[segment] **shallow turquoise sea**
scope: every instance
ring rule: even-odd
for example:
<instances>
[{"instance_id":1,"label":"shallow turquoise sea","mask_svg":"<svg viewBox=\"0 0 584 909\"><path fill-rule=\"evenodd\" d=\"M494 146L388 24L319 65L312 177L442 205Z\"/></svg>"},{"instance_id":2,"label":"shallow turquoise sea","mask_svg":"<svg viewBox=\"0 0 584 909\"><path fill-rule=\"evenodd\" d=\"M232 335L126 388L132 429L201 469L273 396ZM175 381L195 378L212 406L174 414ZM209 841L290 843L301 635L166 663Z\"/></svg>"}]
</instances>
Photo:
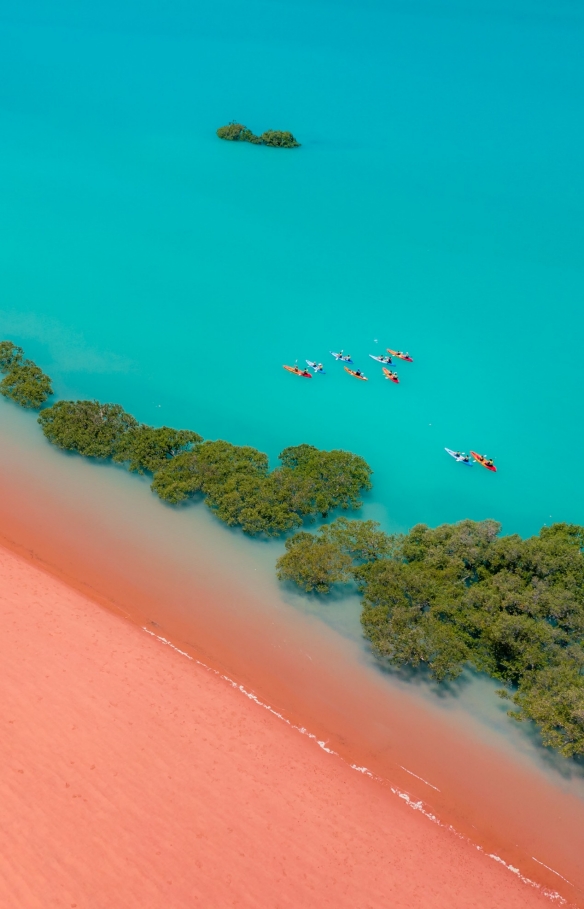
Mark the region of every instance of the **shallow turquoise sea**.
<instances>
[{"instance_id":1,"label":"shallow turquoise sea","mask_svg":"<svg viewBox=\"0 0 584 909\"><path fill-rule=\"evenodd\" d=\"M117 400L143 421L195 428L204 435L258 446L275 459L284 446L301 442L353 450L372 463L375 485L364 510L391 528L488 516L502 521L505 531L531 534L552 520L584 521L581 334L583 326L584 176L582 166L584 71L582 6L569 0L373 0L186 3L179 0L82 4L57 0L49 5L27 1L0 6L0 207L0 335L12 337L53 376L57 394ZM214 129L234 118L254 129L290 128L303 144L293 152L219 142ZM400 386L383 381L380 368L367 356L388 346L411 351L416 363L399 365ZM456 465L443 447L475 449L496 458L498 474ZM307 358L322 359L328 373L309 382L292 377L280 367ZM343 347L370 378L367 384L349 378L327 352Z\"/></svg>"}]
</instances>

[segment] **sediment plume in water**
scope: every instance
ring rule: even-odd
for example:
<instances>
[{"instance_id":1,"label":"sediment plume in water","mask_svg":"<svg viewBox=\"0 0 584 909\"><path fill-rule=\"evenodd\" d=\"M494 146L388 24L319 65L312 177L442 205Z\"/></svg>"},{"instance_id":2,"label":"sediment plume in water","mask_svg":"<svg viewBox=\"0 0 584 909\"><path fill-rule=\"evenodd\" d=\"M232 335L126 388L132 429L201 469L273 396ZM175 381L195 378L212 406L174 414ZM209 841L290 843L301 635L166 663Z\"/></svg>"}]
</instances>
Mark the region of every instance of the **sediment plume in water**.
<instances>
[{"instance_id":1,"label":"sediment plume in water","mask_svg":"<svg viewBox=\"0 0 584 909\"><path fill-rule=\"evenodd\" d=\"M364 658L362 649L320 622L289 607L251 548L217 524L200 508L172 511L149 496L147 484L120 471L61 454L36 441L34 422L6 407L1 413L3 445L0 455L0 530L4 544L55 576L230 679L295 726L305 729L350 767L372 774L371 782L388 796L420 806L429 825L431 816L542 887L558 892L576 905L583 905L584 804L570 789L491 740L472 718L441 712L414 692L397 688Z\"/></svg>"},{"instance_id":2,"label":"sediment plume in water","mask_svg":"<svg viewBox=\"0 0 584 909\"><path fill-rule=\"evenodd\" d=\"M5 692L0 710L5 730L0 746L5 772L0 787L3 809L12 822L0 831L4 871L0 878L0 899L5 906L91 905L97 909L210 906L353 907L357 905L407 907L490 907L503 900L507 909L527 909L548 904L544 893L525 884L469 844L448 836L379 786L268 713L234 686L95 604L8 551L0 549L0 576L4 631L0 642Z\"/></svg>"}]
</instances>

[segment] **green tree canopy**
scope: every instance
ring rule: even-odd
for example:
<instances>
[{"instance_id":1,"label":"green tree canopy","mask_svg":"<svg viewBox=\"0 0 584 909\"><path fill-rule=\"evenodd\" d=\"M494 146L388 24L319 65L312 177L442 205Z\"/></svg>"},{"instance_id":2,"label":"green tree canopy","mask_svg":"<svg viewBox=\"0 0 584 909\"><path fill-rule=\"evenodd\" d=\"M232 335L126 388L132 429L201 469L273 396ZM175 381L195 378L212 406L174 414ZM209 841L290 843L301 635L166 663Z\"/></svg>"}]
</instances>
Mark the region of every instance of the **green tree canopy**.
<instances>
[{"instance_id":1,"label":"green tree canopy","mask_svg":"<svg viewBox=\"0 0 584 909\"><path fill-rule=\"evenodd\" d=\"M336 544L316 535L302 531L295 534L286 541L286 553L277 560L277 575L280 580L291 581L307 592L315 591L327 594L334 583L346 583L351 580L353 563L351 557Z\"/></svg>"},{"instance_id":2,"label":"green tree canopy","mask_svg":"<svg viewBox=\"0 0 584 909\"><path fill-rule=\"evenodd\" d=\"M19 358L12 358L12 363L0 385L0 394L10 399L24 408L36 409L41 407L53 392L50 378L33 362L29 360L23 360Z\"/></svg>"},{"instance_id":3,"label":"green tree canopy","mask_svg":"<svg viewBox=\"0 0 584 909\"><path fill-rule=\"evenodd\" d=\"M397 666L424 664L438 681L456 678L468 664L502 682L508 687L499 693L512 701L516 708L511 716L536 721L544 742L567 756L584 752L584 527L559 523L524 541L518 536L499 537L500 525L493 521L465 521L432 529L420 524L404 535L387 537L374 526L358 528L359 523L340 518L314 535L298 534L287 542L287 553L278 560L278 577L295 581L302 589L326 590L335 582L354 578L363 595L362 627L376 654Z\"/></svg>"},{"instance_id":4,"label":"green tree canopy","mask_svg":"<svg viewBox=\"0 0 584 909\"><path fill-rule=\"evenodd\" d=\"M252 142L258 138L246 127L243 124L232 122L227 125L217 129L217 134L220 139L231 141L243 141Z\"/></svg>"},{"instance_id":5,"label":"green tree canopy","mask_svg":"<svg viewBox=\"0 0 584 909\"><path fill-rule=\"evenodd\" d=\"M285 465L268 474L268 457L254 448L233 445L223 441L205 441L192 451L179 455L155 473L152 489L163 499L176 504L199 492L206 496L206 503L221 520L231 526L239 526L248 534L279 535L300 526L304 516L316 514L321 509L359 507L357 495L362 485L369 484L370 470L363 460L344 452L321 452L311 446L299 446L281 453Z\"/></svg>"},{"instance_id":6,"label":"green tree canopy","mask_svg":"<svg viewBox=\"0 0 584 909\"><path fill-rule=\"evenodd\" d=\"M190 451L194 445L202 441L202 437L198 433L188 430L176 430L165 426L156 428L142 424L123 433L117 443L113 458L116 462L128 462L128 466L131 471L142 474L147 471L153 473L160 469L171 459L182 453Z\"/></svg>"},{"instance_id":7,"label":"green tree canopy","mask_svg":"<svg viewBox=\"0 0 584 909\"><path fill-rule=\"evenodd\" d=\"M324 525L319 530L320 536L326 541L336 545L345 553L350 556L354 564L362 564L376 561L383 558L387 558L395 553L399 544L399 538L394 535L388 535L379 529L379 523L372 520L350 520L345 517L339 517L333 523Z\"/></svg>"},{"instance_id":8,"label":"green tree canopy","mask_svg":"<svg viewBox=\"0 0 584 909\"><path fill-rule=\"evenodd\" d=\"M199 492L215 498L220 497L222 488L232 476L264 477L267 473L268 463L267 456L253 448L245 446L236 446L221 440L203 442L192 451L178 455L156 472L152 486L153 490L164 500L176 504Z\"/></svg>"},{"instance_id":9,"label":"green tree canopy","mask_svg":"<svg viewBox=\"0 0 584 909\"><path fill-rule=\"evenodd\" d=\"M0 372L4 373L10 370L12 366L23 359L24 353L23 349L12 342L7 340L0 342Z\"/></svg>"},{"instance_id":10,"label":"green tree canopy","mask_svg":"<svg viewBox=\"0 0 584 909\"><path fill-rule=\"evenodd\" d=\"M340 450L324 451L307 444L303 444L284 449L279 456L283 466L273 472L274 480L281 488L283 496L290 502L293 510L301 516L314 516L319 514L323 517L336 508L349 509L358 509L361 505L360 495L362 491L372 489L371 478L372 470L362 457Z\"/></svg>"},{"instance_id":11,"label":"green tree canopy","mask_svg":"<svg viewBox=\"0 0 584 909\"><path fill-rule=\"evenodd\" d=\"M244 531L251 534L263 533L269 535L276 535L297 526L300 522L286 503L277 497L275 489L269 478L267 456L255 449L247 446L237 446L220 440L203 442L192 451L178 455L156 472L152 485L153 490L164 500L176 505L197 493L206 495L206 503L219 519L231 526L240 525Z\"/></svg>"},{"instance_id":12,"label":"green tree canopy","mask_svg":"<svg viewBox=\"0 0 584 909\"><path fill-rule=\"evenodd\" d=\"M341 516L335 522L321 527L316 534L304 532L297 533L286 541L286 553L277 560L277 572L279 579L292 581L305 591L328 592L334 583L348 583L353 577L353 570L356 565L388 557L393 549L395 539L380 531L378 522L350 520Z\"/></svg>"},{"instance_id":13,"label":"green tree canopy","mask_svg":"<svg viewBox=\"0 0 584 909\"><path fill-rule=\"evenodd\" d=\"M264 145L273 147L290 148L299 147L299 144L290 131L268 130L259 136L254 134L253 132L241 123L232 122L227 125L217 129L217 134L220 139L231 141L239 141L248 142L252 144Z\"/></svg>"},{"instance_id":14,"label":"green tree canopy","mask_svg":"<svg viewBox=\"0 0 584 909\"><path fill-rule=\"evenodd\" d=\"M288 131L268 130L261 134L259 138L260 142L265 145L275 147L290 148L299 147L300 143L295 138L292 133Z\"/></svg>"},{"instance_id":15,"label":"green tree canopy","mask_svg":"<svg viewBox=\"0 0 584 909\"><path fill-rule=\"evenodd\" d=\"M38 419L46 438L53 444L61 448L77 452L85 456L99 458L109 458L113 456L124 434L138 426L137 421L118 404L103 404L97 401L59 401L52 406L42 411Z\"/></svg>"}]
</instances>

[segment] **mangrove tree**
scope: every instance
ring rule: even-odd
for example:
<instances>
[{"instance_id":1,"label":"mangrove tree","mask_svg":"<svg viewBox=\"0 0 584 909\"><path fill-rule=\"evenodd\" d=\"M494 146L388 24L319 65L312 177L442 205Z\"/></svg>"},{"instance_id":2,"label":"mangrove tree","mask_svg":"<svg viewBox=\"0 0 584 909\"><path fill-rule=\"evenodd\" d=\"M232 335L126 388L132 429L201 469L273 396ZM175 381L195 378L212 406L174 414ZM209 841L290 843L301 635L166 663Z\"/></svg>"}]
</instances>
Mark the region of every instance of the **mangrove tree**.
<instances>
[{"instance_id":1,"label":"mangrove tree","mask_svg":"<svg viewBox=\"0 0 584 909\"><path fill-rule=\"evenodd\" d=\"M534 720L545 743L567 756L584 753L584 527L558 523L525 540L516 535L500 537L500 525L493 521L465 521L432 529L420 524L405 535L386 536L370 522L340 520L312 535L304 532L289 539L277 566L279 578L293 581L303 589L325 592L335 583L354 580L362 595L362 628L378 657L396 666L425 666L438 682L458 677L466 665L486 673L506 686L497 693L514 703L510 715L517 720Z\"/></svg>"}]
</instances>

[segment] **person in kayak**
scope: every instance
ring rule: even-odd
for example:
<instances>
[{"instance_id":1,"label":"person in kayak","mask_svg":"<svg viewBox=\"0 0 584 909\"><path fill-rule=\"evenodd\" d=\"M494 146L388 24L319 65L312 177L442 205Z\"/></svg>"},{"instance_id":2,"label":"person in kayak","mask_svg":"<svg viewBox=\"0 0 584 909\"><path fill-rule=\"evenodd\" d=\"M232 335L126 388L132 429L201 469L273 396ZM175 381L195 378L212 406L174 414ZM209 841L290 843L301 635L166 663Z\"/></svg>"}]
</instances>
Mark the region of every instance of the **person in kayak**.
<instances>
[{"instance_id":1,"label":"person in kayak","mask_svg":"<svg viewBox=\"0 0 584 909\"><path fill-rule=\"evenodd\" d=\"M359 377L361 377L363 375L361 371L358 369L356 369L354 374Z\"/></svg>"},{"instance_id":2,"label":"person in kayak","mask_svg":"<svg viewBox=\"0 0 584 909\"><path fill-rule=\"evenodd\" d=\"M316 371L321 372L323 371L323 365L322 363L318 363L316 366Z\"/></svg>"},{"instance_id":3,"label":"person in kayak","mask_svg":"<svg viewBox=\"0 0 584 909\"><path fill-rule=\"evenodd\" d=\"M494 466L494 462L492 458L485 458L485 464L490 467Z\"/></svg>"}]
</instances>

